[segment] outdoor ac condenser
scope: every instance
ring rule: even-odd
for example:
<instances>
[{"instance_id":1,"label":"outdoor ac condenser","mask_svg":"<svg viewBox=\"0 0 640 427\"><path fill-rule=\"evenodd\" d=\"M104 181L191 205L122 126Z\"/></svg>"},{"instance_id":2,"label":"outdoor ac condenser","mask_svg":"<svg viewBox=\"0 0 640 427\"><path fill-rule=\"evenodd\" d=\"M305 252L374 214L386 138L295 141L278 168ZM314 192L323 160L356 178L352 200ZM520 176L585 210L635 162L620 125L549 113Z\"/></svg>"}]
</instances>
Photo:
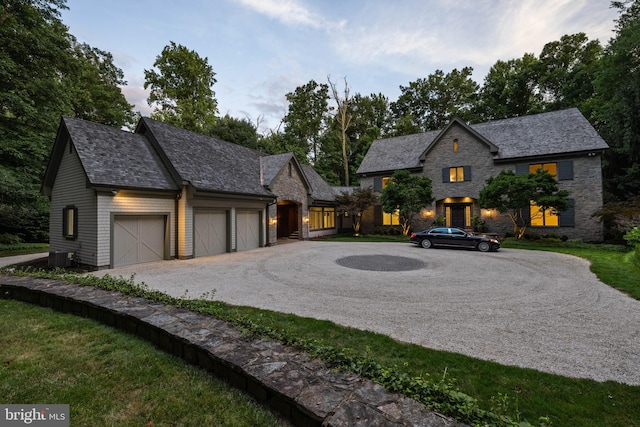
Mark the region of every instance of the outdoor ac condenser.
<instances>
[{"instance_id":1,"label":"outdoor ac condenser","mask_svg":"<svg viewBox=\"0 0 640 427\"><path fill-rule=\"evenodd\" d=\"M63 251L49 251L48 266L51 268L59 267L64 268L71 266L73 252Z\"/></svg>"}]
</instances>

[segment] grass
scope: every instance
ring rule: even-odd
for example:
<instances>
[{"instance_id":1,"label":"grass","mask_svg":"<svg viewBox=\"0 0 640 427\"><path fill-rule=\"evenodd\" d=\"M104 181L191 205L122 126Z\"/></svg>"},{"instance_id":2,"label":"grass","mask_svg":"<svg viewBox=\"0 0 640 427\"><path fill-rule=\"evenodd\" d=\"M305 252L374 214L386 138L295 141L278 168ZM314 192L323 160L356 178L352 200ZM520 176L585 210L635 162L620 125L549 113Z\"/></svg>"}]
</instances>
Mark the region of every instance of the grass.
<instances>
[{"instance_id":1,"label":"grass","mask_svg":"<svg viewBox=\"0 0 640 427\"><path fill-rule=\"evenodd\" d=\"M157 349L150 344L90 320L15 301L0 300L0 393L2 403L32 404L37 403L70 404L71 426L199 426L212 425L239 426L276 426L284 424L271 413L254 403L245 395L218 381L205 371L186 365L180 360Z\"/></svg>"},{"instance_id":2,"label":"grass","mask_svg":"<svg viewBox=\"0 0 640 427\"><path fill-rule=\"evenodd\" d=\"M522 368L504 366L452 353L432 350L418 346L399 342L382 335L342 327L327 321L322 321L247 307L236 307L213 301L208 303L216 316L229 320L246 319L265 328L279 331L279 335L313 340L352 355L365 355L384 366L394 367L402 373L414 377L426 375L435 382L446 375L448 381L453 381L460 391L476 399L482 408L509 415L514 421L527 420L535 425L540 416L548 416L553 426L640 426L640 387L609 382L601 383L590 380L573 379ZM556 251L584 257L592 262L592 269L604 283L622 290L636 299L640 299L640 269L632 264L625 247L541 241L535 243L506 240L503 247ZM400 236L366 236L366 240L361 237L340 236L338 241L384 241L406 242L408 238Z\"/></svg>"},{"instance_id":3,"label":"grass","mask_svg":"<svg viewBox=\"0 0 640 427\"><path fill-rule=\"evenodd\" d=\"M0 257L12 256L47 252L49 249L49 244L43 243L30 243L8 244L0 244Z\"/></svg>"}]
</instances>

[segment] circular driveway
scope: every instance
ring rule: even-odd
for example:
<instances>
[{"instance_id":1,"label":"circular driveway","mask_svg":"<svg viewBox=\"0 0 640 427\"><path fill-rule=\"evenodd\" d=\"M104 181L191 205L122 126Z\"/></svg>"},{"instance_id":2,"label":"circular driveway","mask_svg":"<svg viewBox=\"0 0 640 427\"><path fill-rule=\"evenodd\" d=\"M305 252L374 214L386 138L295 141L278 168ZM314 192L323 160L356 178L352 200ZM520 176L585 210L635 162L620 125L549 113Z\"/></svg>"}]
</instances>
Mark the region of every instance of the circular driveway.
<instances>
[{"instance_id":1,"label":"circular driveway","mask_svg":"<svg viewBox=\"0 0 640 427\"><path fill-rule=\"evenodd\" d=\"M168 261L138 265L97 272L127 278L135 273L135 281L177 297L196 298L215 290L214 299L237 305L244 305L332 321L345 326L382 333L398 340L434 349L460 353L481 359L573 377L640 385L640 302L601 283L589 269L589 262L576 257L548 252L505 249L492 253L461 250L433 249L426 250L408 243L346 243L305 241L243 252L189 260ZM412 268L393 268L393 257Z\"/></svg>"}]
</instances>

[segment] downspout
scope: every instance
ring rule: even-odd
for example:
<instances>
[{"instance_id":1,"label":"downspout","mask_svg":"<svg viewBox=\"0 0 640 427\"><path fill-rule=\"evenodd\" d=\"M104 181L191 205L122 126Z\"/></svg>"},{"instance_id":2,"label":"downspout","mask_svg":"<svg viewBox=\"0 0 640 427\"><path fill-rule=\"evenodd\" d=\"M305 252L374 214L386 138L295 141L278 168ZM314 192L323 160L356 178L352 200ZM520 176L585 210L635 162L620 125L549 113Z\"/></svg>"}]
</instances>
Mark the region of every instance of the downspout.
<instances>
[{"instance_id":1,"label":"downspout","mask_svg":"<svg viewBox=\"0 0 640 427\"><path fill-rule=\"evenodd\" d=\"M177 193L174 201L175 205L175 236L174 240L175 240L174 244L175 258L177 261L179 258L179 228L180 230L179 221L179 203L182 196L182 190Z\"/></svg>"}]
</instances>

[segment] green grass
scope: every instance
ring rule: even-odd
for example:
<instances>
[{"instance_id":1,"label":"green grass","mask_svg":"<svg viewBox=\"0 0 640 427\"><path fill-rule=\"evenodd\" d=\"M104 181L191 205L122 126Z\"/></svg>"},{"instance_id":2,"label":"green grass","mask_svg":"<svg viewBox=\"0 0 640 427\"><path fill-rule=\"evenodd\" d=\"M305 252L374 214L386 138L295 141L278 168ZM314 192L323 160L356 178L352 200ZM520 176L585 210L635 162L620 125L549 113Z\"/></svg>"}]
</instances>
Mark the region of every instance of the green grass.
<instances>
[{"instance_id":1,"label":"green grass","mask_svg":"<svg viewBox=\"0 0 640 427\"><path fill-rule=\"evenodd\" d=\"M0 300L0 402L5 403L28 404L39 403L70 404L71 426L211 426L215 425L236 426L276 426L284 424L271 413L254 403L245 395L218 381L205 371L186 365L180 360L157 349L150 344L90 320L15 301Z\"/></svg>"},{"instance_id":2,"label":"green grass","mask_svg":"<svg viewBox=\"0 0 640 427\"><path fill-rule=\"evenodd\" d=\"M17 244L0 244L0 257L12 256L47 252L49 249L49 244L43 243L21 243Z\"/></svg>"}]
</instances>

